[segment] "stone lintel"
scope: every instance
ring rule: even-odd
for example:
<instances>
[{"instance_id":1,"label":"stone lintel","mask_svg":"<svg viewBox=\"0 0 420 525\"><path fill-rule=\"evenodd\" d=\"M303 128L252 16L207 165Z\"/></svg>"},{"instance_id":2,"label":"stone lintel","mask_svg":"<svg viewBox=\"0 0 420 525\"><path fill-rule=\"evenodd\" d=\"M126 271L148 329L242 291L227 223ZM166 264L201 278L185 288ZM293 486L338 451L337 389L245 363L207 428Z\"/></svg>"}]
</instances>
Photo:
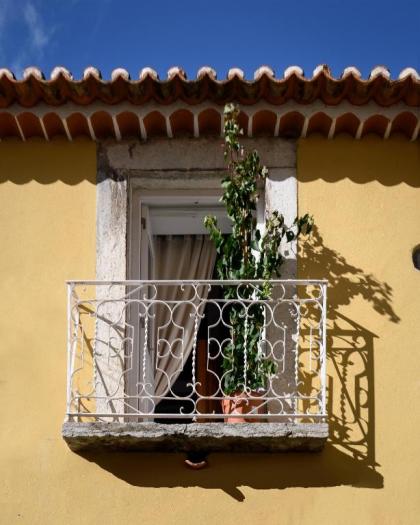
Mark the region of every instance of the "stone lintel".
<instances>
[{"instance_id":1,"label":"stone lintel","mask_svg":"<svg viewBox=\"0 0 420 525\"><path fill-rule=\"evenodd\" d=\"M199 172L203 170L226 170L222 147L224 140L219 137L194 139L186 138L169 139L162 138L145 142L137 141L108 141L102 142L102 146L106 151L110 167L115 170L134 170L159 171L178 170ZM259 153L262 164L270 168L296 168L296 141L273 137L250 138L242 137L241 142L247 150L256 149Z\"/></svg>"},{"instance_id":2,"label":"stone lintel","mask_svg":"<svg viewBox=\"0 0 420 525\"><path fill-rule=\"evenodd\" d=\"M234 424L216 423L166 424L151 422L131 423L105 422L64 422L62 430L63 437L72 451L107 449L118 450L159 451L169 452L198 450L208 452L270 452L303 451L316 452L322 450L328 436L328 423L240 423Z\"/></svg>"}]
</instances>

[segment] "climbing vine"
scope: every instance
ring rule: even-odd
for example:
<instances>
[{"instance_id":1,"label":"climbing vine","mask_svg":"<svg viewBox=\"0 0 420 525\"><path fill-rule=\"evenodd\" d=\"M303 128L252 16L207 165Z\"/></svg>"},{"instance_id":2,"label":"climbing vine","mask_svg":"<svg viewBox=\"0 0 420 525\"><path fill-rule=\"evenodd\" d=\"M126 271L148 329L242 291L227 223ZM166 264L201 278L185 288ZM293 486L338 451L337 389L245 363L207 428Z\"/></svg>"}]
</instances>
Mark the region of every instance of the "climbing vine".
<instances>
[{"instance_id":1,"label":"climbing vine","mask_svg":"<svg viewBox=\"0 0 420 525\"><path fill-rule=\"evenodd\" d=\"M224 235L218 226L216 216L206 216L204 223L216 248L217 254L216 271L219 279L244 281L253 280L263 280L258 285L224 286L225 299L235 299L239 290L244 304L235 303L230 306L229 315L231 330L231 340L223 349L223 386L226 394L255 391L266 387L269 377L276 373L276 366L273 361L264 357L261 343L264 324L264 304L251 302L270 298L271 291L270 280L273 276L281 277L280 269L286 259L283 254L285 244L293 242L300 235L310 233L313 225L313 218L307 214L296 218L291 226L286 226L283 215L277 210L265 218L264 228L257 228L256 212L259 195L258 188L268 175L268 169L262 165L257 151L246 151L239 139L243 133L238 123L239 109L235 104L227 104L224 109L224 156L227 167L226 175L222 180L223 193L221 200L225 205L228 216L232 222L232 232Z\"/></svg>"}]
</instances>

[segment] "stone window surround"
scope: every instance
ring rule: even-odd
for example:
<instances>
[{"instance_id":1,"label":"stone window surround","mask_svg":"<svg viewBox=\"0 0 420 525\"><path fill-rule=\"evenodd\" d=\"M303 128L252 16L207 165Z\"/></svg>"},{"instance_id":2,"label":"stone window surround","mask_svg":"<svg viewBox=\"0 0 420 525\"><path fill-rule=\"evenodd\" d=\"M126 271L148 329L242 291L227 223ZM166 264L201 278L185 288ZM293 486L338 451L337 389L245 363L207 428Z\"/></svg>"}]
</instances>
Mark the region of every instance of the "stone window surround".
<instances>
[{"instance_id":1,"label":"stone window surround","mask_svg":"<svg viewBox=\"0 0 420 525\"><path fill-rule=\"evenodd\" d=\"M220 190L220 178L225 168L219 139L167 139L144 142L105 142L98 144L97 173L97 214L96 279L101 280L124 280L130 276L129 251L129 227L131 211L130 207L134 191L149 191L169 192L174 190L191 192L198 189L202 192ZM262 138L258 139L242 139L246 147L258 149L263 162L269 169L269 175L265 187L265 204L267 213L279 208L285 217L286 222L292 222L297 214L296 149L296 142L277 138ZM296 265L291 262L296 258L291 252L289 264L284 273L284 278L294 278L296 274Z\"/></svg>"},{"instance_id":2,"label":"stone window surround","mask_svg":"<svg viewBox=\"0 0 420 525\"><path fill-rule=\"evenodd\" d=\"M213 192L220 189L220 177L225 168L221 148L220 138L185 139L162 139L146 142L117 142L113 141L98 143L97 168L97 214L96 279L101 280L123 280L133 278L133 270L130 266L130 218L132 214L133 191L146 192L192 191L198 189ZM295 423L272 423L230 424L220 423L180 425L166 425L159 423L136 423L104 422L88 423L66 422L63 427L63 437L74 451L89 448L112 448L150 450L194 450L203 448L207 451L233 450L264 451L300 450L316 451L322 449L328 435L328 423L299 424ZM254 148L259 151L262 161L270 169L264 192L266 211L281 210L287 223L293 221L297 214L296 141L276 138L243 139L246 148ZM283 274L284 278L296 278L296 257L292 248Z\"/></svg>"}]
</instances>

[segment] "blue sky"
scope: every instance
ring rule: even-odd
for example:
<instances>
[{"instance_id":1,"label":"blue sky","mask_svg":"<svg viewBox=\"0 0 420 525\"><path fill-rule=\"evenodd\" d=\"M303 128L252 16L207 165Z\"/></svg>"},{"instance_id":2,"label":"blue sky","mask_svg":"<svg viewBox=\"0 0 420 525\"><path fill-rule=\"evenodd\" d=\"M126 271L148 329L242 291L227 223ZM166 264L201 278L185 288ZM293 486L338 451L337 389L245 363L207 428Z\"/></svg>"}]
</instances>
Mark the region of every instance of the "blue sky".
<instances>
[{"instance_id":1,"label":"blue sky","mask_svg":"<svg viewBox=\"0 0 420 525\"><path fill-rule=\"evenodd\" d=\"M79 79L84 68L92 64L100 69L104 78L109 78L112 68L125 67L135 79L142 67L151 66L164 78L170 66L179 65L185 69L189 77L194 77L200 65L209 65L215 68L219 78L225 77L229 67L240 67L250 79L258 65L269 64L279 76L288 65L301 65L307 75L311 75L315 66L321 63L329 64L334 74L339 75L345 66L356 65L365 77L374 65L387 65L394 77L408 65L420 70L420 0L258 0L161 1L125 0L0 0L0 67L9 67L20 77L25 66L36 65L48 76L55 65L64 65Z\"/></svg>"}]
</instances>

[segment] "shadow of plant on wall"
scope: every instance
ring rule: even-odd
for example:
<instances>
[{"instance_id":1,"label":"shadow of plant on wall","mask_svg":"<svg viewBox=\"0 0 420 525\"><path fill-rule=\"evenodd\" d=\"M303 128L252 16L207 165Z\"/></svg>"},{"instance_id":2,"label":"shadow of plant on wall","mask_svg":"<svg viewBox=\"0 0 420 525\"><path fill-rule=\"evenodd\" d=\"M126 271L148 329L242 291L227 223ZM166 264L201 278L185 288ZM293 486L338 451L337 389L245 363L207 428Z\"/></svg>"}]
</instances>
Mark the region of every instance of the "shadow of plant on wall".
<instances>
[{"instance_id":1,"label":"shadow of plant on wall","mask_svg":"<svg viewBox=\"0 0 420 525\"><path fill-rule=\"evenodd\" d=\"M374 343L377 336L357 322L340 313L340 307L349 305L355 297L360 297L371 305L375 311L397 324L400 320L392 307L392 289L387 283L379 281L376 277L348 263L344 257L332 249L325 246L318 229L314 228L311 238L304 246L300 246L299 260L300 276L304 278L325 278L329 280L328 294L327 333L328 379L327 385L330 432L330 444L351 457L359 464L376 472L375 439L374 361Z\"/></svg>"},{"instance_id":2,"label":"shadow of plant on wall","mask_svg":"<svg viewBox=\"0 0 420 525\"><path fill-rule=\"evenodd\" d=\"M322 453L247 454L212 454L209 459L210 468L196 473L183 467L183 454L135 453L115 453L103 452L83 454L83 456L131 485L145 487L186 487L197 486L209 489L220 489L240 502L246 498L240 487L249 487L253 489L285 489L291 487L330 487L342 485L381 489L384 484L383 476L377 471L378 465L375 454L374 350L374 343L377 336L357 322L340 313L340 307L348 305L357 297L361 297L371 305L374 310L394 323L399 323L399 318L392 308L392 290L390 286L347 262L343 256L325 245L319 231L315 229L310 240L300 247L299 264L301 278L325 278L329 280L327 345L328 361L328 408L330 428L330 439Z\"/></svg>"}]
</instances>

